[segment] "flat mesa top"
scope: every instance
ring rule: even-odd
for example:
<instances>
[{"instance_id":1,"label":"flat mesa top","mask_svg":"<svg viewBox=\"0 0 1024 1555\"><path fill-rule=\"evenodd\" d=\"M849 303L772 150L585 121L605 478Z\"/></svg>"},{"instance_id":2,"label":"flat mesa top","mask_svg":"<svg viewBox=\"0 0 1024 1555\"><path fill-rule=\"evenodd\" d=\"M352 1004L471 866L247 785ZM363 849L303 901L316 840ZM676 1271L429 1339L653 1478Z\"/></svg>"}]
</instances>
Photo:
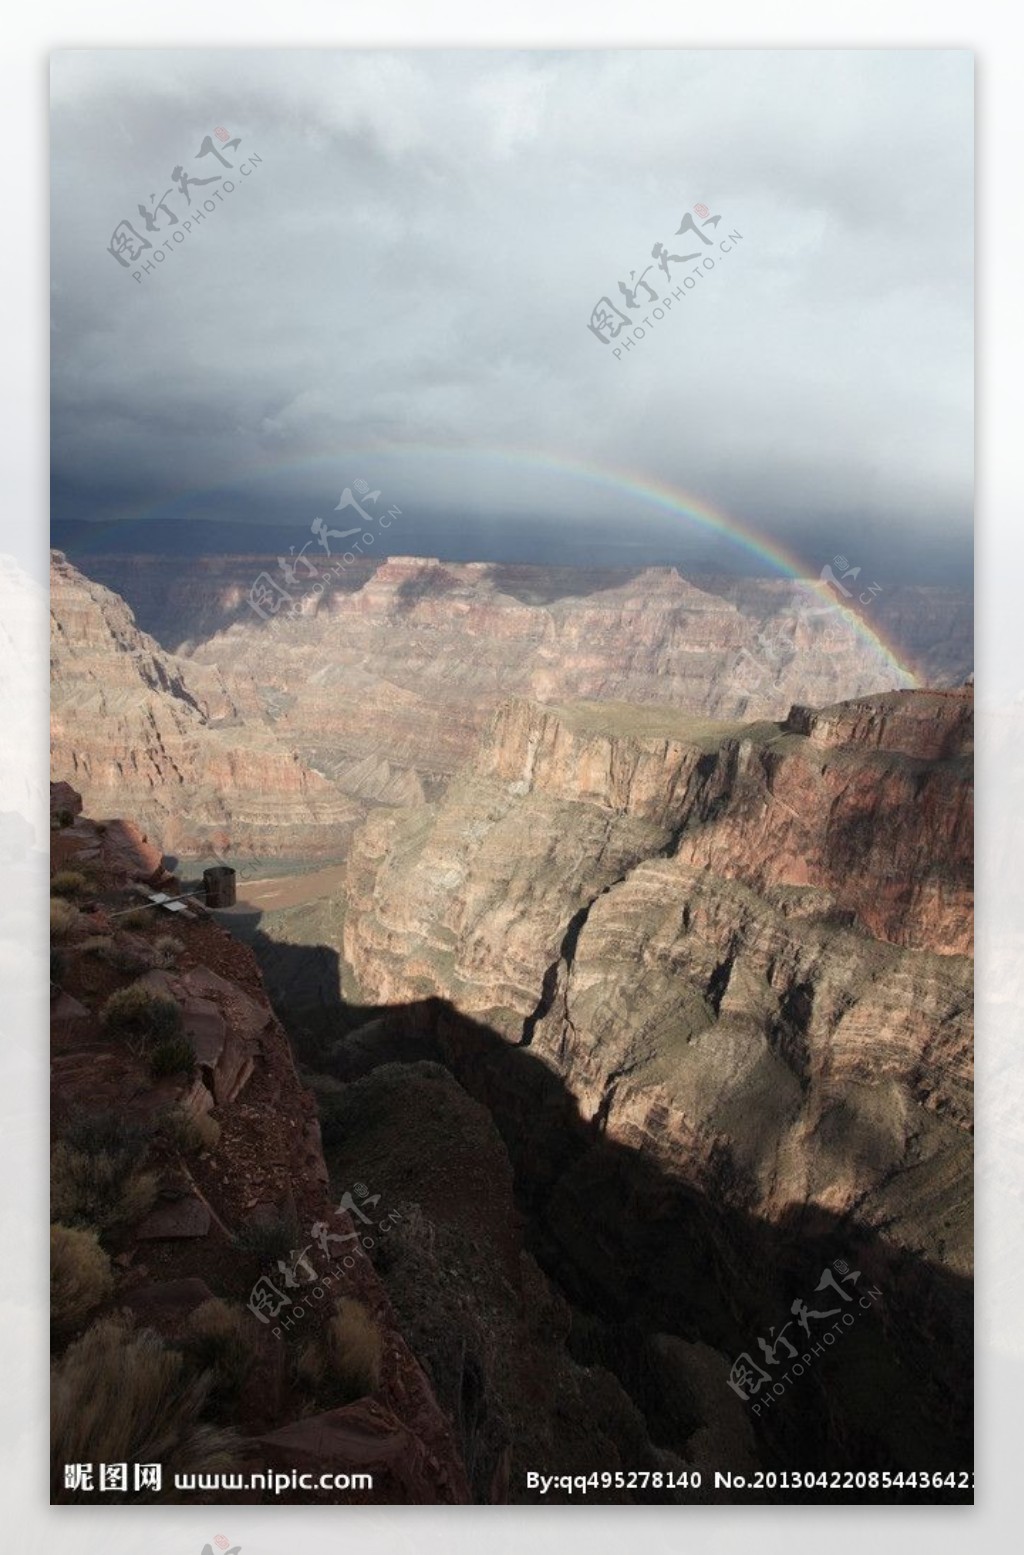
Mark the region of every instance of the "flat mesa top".
<instances>
[{"instance_id":1,"label":"flat mesa top","mask_svg":"<svg viewBox=\"0 0 1024 1555\"><path fill-rule=\"evenodd\" d=\"M749 722L738 720L720 721L661 706L643 706L622 702L581 701L567 704L541 704L574 732L642 739L673 740L688 744L698 743L713 748L726 738L741 737L757 740L777 737L780 732L779 724L768 720Z\"/></svg>"}]
</instances>

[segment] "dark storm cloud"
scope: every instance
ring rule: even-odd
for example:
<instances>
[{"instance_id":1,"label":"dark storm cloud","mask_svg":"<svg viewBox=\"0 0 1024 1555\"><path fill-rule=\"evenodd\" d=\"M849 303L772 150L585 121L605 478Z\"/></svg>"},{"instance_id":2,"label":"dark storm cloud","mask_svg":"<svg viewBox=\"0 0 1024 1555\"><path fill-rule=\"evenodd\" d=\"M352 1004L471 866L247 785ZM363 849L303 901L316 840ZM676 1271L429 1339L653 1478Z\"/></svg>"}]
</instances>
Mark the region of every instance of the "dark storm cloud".
<instances>
[{"instance_id":1,"label":"dark storm cloud","mask_svg":"<svg viewBox=\"0 0 1024 1555\"><path fill-rule=\"evenodd\" d=\"M526 448L559 460L622 466L681 485L783 540L855 518L910 545L940 549L968 534L971 497L971 56L929 51L620 52L609 54L78 51L56 55L53 73L54 472L59 511L100 517L154 509L183 492L242 492L273 466L293 471L272 493L317 506L326 497L307 461L327 454L385 480L395 470L424 511L460 504L542 516L552 502L562 523L617 516L623 501L592 485L519 479L477 457L481 449ZM585 329L594 303L648 263L656 240L674 250L681 216L702 200L744 239L619 361ZM234 176L235 190L139 285L105 250L115 225L169 188L179 163L193 176ZM261 161L246 179L196 155L203 137L221 124ZM422 445L454 451L450 462L409 452Z\"/></svg>"}]
</instances>

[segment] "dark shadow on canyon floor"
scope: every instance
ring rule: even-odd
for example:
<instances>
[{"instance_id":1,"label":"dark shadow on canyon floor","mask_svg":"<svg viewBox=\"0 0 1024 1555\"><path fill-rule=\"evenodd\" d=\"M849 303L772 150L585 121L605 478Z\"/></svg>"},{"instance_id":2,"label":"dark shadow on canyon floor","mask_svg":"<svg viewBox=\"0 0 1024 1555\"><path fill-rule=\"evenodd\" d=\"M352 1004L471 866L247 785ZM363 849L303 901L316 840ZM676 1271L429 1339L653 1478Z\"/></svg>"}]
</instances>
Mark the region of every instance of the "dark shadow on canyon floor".
<instances>
[{"instance_id":1,"label":"dark shadow on canyon floor","mask_svg":"<svg viewBox=\"0 0 1024 1555\"><path fill-rule=\"evenodd\" d=\"M232 914L229 927L253 948L301 1069L351 1083L382 1065L430 1060L442 1064L495 1121L514 1169L516 1200L526 1246L573 1308L569 1348L576 1361L612 1370L644 1415L651 1441L682 1456L707 1407L681 1396L657 1361L653 1335L669 1335L710 1346L732 1361L744 1354L770 1379L790 1375L780 1397L764 1381L746 1403L764 1470L952 1471L972 1468L973 1282L885 1242L875 1231L816 1208L799 1207L772 1225L745 1210L744 1177L723 1148L699 1184L675 1178L647 1153L606 1136L599 1123L585 1121L564 1082L527 1045L514 1045L437 997L393 1007L348 1004L339 996L339 956L331 947L277 942L260 927L260 914ZM779 1492L782 1501L971 1501L972 1490L842 1492ZM759 1342L774 1330L780 1347L772 1366ZM788 1373L814 1345L813 1358L798 1377ZM836 1271L822 1293L815 1290L828 1269ZM807 1306L807 1333L800 1327L800 1301ZM721 1398L735 1406L723 1375ZM736 1500L773 1500L768 1492ZM843 1283L847 1269L861 1276Z\"/></svg>"}]
</instances>

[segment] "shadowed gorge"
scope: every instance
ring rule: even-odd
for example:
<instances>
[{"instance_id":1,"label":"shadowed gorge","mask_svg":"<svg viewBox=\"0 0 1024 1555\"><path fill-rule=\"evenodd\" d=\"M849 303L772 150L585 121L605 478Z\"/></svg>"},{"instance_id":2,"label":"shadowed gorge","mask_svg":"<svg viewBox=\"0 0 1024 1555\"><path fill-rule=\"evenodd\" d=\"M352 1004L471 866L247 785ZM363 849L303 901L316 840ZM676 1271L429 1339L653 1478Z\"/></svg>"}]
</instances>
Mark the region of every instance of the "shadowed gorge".
<instances>
[{"instance_id":1,"label":"shadowed gorge","mask_svg":"<svg viewBox=\"0 0 1024 1555\"><path fill-rule=\"evenodd\" d=\"M55 758L96 794L138 794L150 840L126 822L84 820L75 787L55 787L55 868L74 874L55 973L55 1149L63 1162L83 1124L119 1094L154 1133L144 1155L159 1198L99 1237L114 1281L91 1316L137 1309L189 1367L196 1305L251 1300L260 1246L317 1259L314 1227L359 1238L362 1202L390 1215L354 1269L336 1273L329 1300L355 1302L379 1355L354 1383L330 1372L332 1307L322 1294L303 1323L247 1317L261 1389L244 1384L226 1451L240 1465L376 1462L391 1500L531 1501L527 1472L609 1474L597 1500L752 1500L715 1482L715 1470L744 1475L769 1502L780 1469L909 1473L926 1461L966 1472L970 1464L971 1249L972 687L896 690L745 715L745 697L678 706L679 681L661 681L665 623L695 609L682 579L656 579L648 645L616 580L598 596L551 583L549 601L631 622L633 659L579 658L568 698L548 671L543 693L501 695L495 644L514 667L533 628L486 572L389 562L346 597L351 605L261 638L235 624L203 650L175 657L139 631L120 600L57 560L54 639L64 688L55 716ZM214 914L191 908L173 953L130 909L132 882L202 894L189 870L225 851L240 870L237 906ZM161 1058L114 1040L105 1011L125 979L179 1005L194 1054ZM384 621L394 664L429 630L444 636L454 600L472 623L462 647L397 688L369 652ZM361 786L320 770L296 736L316 721L320 740L360 741ZM190 1165L163 1120L169 1110L213 1118L218 1136ZM313 647L337 678L332 709L296 665ZM781 1500L879 1499L868 1484L840 1489L824 1481ZM969 1499L962 1479L920 1497L910 1484L885 1499ZM808 685L848 661L803 655Z\"/></svg>"},{"instance_id":2,"label":"shadowed gorge","mask_svg":"<svg viewBox=\"0 0 1024 1555\"><path fill-rule=\"evenodd\" d=\"M357 836L341 935L357 977L335 966L336 1004L324 1009L332 947L279 943L250 921L249 933L305 1063L350 1082L384 1064L440 1059L489 1108L511 1155L531 1248L574 1307L572 1353L608 1363L651 1419L677 1418L679 1406L649 1390L675 1340L709 1345L721 1366L788 1318L802 1271L840 1260L900 1292L881 1325L886 1356L861 1337L848 1358L859 1372L792 1417L758 1420L761 1463L867 1461L938 1439L953 1419L960 1452L970 1438L964 1401L970 1352L970 823L970 690L958 693L904 693L744 729L742 738L676 718L676 748L665 747L665 726L602 706L553 709L514 703L498 714L473 766L429 817L382 812ZM382 991L384 1005L343 1002L341 985ZM890 852L887 892L873 849L885 836ZM855 1398L849 1420L839 1395L847 1384ZM476 1020L458 1010L477 1000Z\"/></svg>"}]
</instances>

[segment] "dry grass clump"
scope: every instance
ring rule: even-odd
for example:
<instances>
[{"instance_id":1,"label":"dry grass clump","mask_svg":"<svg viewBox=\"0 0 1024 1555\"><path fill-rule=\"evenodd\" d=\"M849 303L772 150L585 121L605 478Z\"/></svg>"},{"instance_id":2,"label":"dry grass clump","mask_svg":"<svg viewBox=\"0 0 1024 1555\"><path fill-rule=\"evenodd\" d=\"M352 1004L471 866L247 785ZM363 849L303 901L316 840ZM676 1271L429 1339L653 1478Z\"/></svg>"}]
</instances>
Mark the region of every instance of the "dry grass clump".
<instances>
[{"instance_id":1,"label":"dry grass clump","mask_svg":"<svg viewBox=\"0 0 1024 1555\"><path fill-rule=\"evenodd\" d=\"M60 1132L63 1140L77 1150L95 1155L104 1152L116 1157L121 1168L126 1171L138 1165L148 1152L153 1132L152 1125L113 1109L105 1109L94 1112L76 1114Z\"/></svg>"},{"instance_id":2,"label":"dry grass clump","mask_svg":"<svg viewBox=\"0 0 1024 1555\"><path fill-rule=\"evenodd\" d=\"M245 1223L235 1234L235 1244L245 1252L256 1255L263 1263L290 1257L291 1253L302 1246L300 1225L293 1211L271 1213Z\"/></svg>"},{"instance_id":3,"label":"dry grass clump","mask_svg":"<svg viewBox=\"0 0 1024 1555\"><path fill-rule=\"evenodd\" d=\"M55 1338L61 1338L74 1331L89 1314L109 1296L113 1288L113 1279L109 1257L100 1245L94 1232L53 1223L50 1229L50 1303L51 1327Z\"/></svg>"},{"instance_id":4,"label":"dry grass clump","mask_svg":"<svg viewBox=\"0 0 1024 1555\"><path fill-rule=\"evenodd\" d=\"M165 969L174 965L186 948L184 942L179 938L173 935L160 935L153 942L152 949L158 964Z\"/></svg>"},{"instance_id":5,"label":"dry grass clump","mask_svg":"<svg viewBox=\"0 0 1024 1555\"><path fill-rule=\"evenodd\" d=\"M160 1463L163 1467L164 1499L173 1498L173 1474L195 1470L214 1472L232 1469L239 1447L234 1435L200 1420L213 1380L208 1372L192 1376L183 1352L170 1348L150 1329L137 1330L128 1316L120 1315L99 1321L71 1346L53 1367L51 1395L51 1455L54 1501L81 1499L80 1495L63 1489L63 1466L67 1463ZM105 1495L104 1499L153 1500L152 1492L135 1493L130 1486L126 1496Z\"/></svg>"},{"instance_id":6,"label":"dry grass clump","mask_svg":"<svg viewBox=\"0 0 1024 1555\"><path fill-rule=\"evenodd\" d=\"M54 873L50 881L50 895L60 898L74 896L85 892L90 883L88 877L80 871L69 869L63 869Z\"/></svg>"},{"instance_id":7,"label":"dry grass clump","mask_svg":"<svg viewBox=\"0 0 1024 1555\"><path fill-rule=\"evenodd\" d=\"M109 949L102 953L108 964L124 974L137 977L152 969L154 965L154 959L148 947L144 952L123 943L119 944L115 942Z\"/></svg>"},{"instance_id":8,"label":"dry grass clump","mask_svg":"<svg viewBox=\"0 0 1024 1555\"><path fill-rule=\"evenodd\" d=\"M116 920L119 927L131 930L151 928L155 922L155 910L151 908L137 907L119 913Z\"/></svg>"},{"instance_id":9,"label":"dry grass clump","mask_svg":"<svg viewBox=\"0 0 1024 1555\"><path fill-rule=\"evenodd\" d=\"M83 916L74 905L58 897L50 900L50 940L61 941L65 940L80 922Z\"/></svg>"},{"instance_id":10,"label":"dry grass clump","mask_svg":"<svg viewBox=\"0 0 1024 1555\"><path fill-rule=\"evenodd\" d=\"M193 1155L204 1151L213 1152L221 1139L221 1125L209 1113L195 1114L180 1107L173 1107L161 1119L161 1130L167 1139L185 1155Z\"/></svg>"},{"instance_id":11,"label":"dry grass clump","mask_svg":"<svg viewBox=\"0 0 1024 1555\"><path fill-rule=\"evenodd\" d=\"M102 957L113 947L114 942L111 935L90 935L78 943L77 949L83 954L96 955Z\"/></svg>"},{"instance_id":12,"label":"dry grass clump","mask_svg":"<svg viewBox=\"0 0 1024 1555\"><path fill-rule=\"evenodd\" d=\"M102 1233L120 1225L135 1222L152 1208L157 1196L158 1180L155 1174L140 1170L117 1151L101 1150L97 1152L76 1148L66 1141L59 1141L51 1152L51 1212L55 1220L70 1227L88 1227Z\"/></svg>"},{"instance_id":13,"label":"dry grass clump","mask_svg":"<svg viewBox=\"0 0 1024 1555\"><path fill-rule=\"evenodd\" d=\"M318 1396L329 1397L338 1404L351 1402L374 1392L379 1387L382 1356L382 1338L376 1322L363 1304L352 1298L344 1297L337 1300L335 1314L321 1328L300 1354L297 1368L300 1378L308 1384Z\"/></svg>"},{"instance_id":14,"label":"dry grass clump","mask_svg":"<svg viewBox=\"0 0 1024 1555\"><path fill-rule=\"evenodd\" d=\"M102 1007L101 1018L104 1026L112 1035L121 1037L143 1049L153 1042L159 1042L180 1036L182 1028L182 1016L180 1006L171 996L157 992L139 981L113 993Z\"/></svg>"},{"instance_id":15,"label":"dry grass clump","mask_svg":"<svg viewBox=\"0 0 1024 1555\"><path fill-rule=\"evenodd\" d=\"M152 1078L157 1079L177 1075L181 1073L191 1076L196 1066L196 1055L192 1041L184 1034L160 1041L149 1051L148 1058L149 1071Z\"/></svg>"},{"instance_id":16,"label":"dry grass clump","mask_svg":"<svg viewBox=\"0 0 1024 1555\"><path fill-rule=\"evenodd\" d=\"M149 943L132 944L111 934L90 935L76 942L76 947L81 953L93 956L125 975L137 978L156 968L166 969L167 964L162 961Z\"/></svg>"},{"instance_id":17,"label":"dry grass clump","mask_svg":"<svg viewBox=\"0 0 1024 1555\"><path fill-rule=\"evenodd\" d=\"M148 948L145 955L130 946L117 943L112 934L89 935L77 943L77 949L83 954L94 956L123 973L137 977L157 966L157 958Z\"/></svg>"},{"instance_id":18,"label":"dry grass clump","mask_svg":"<svg viewBox=\"0 0 1024 1555\"><path fill-rule=\"evenodd\" d=\"M258 1335L252 1315L242 1308L218 1298L213 1298L201 1304L190 1315L185 1325L183 1340L186 1355L193 1359L199 1369L210 1374L211 1396L221 1403L236 1399L242 1389L254 1363Z\"/></svg>"}]
</instances>

